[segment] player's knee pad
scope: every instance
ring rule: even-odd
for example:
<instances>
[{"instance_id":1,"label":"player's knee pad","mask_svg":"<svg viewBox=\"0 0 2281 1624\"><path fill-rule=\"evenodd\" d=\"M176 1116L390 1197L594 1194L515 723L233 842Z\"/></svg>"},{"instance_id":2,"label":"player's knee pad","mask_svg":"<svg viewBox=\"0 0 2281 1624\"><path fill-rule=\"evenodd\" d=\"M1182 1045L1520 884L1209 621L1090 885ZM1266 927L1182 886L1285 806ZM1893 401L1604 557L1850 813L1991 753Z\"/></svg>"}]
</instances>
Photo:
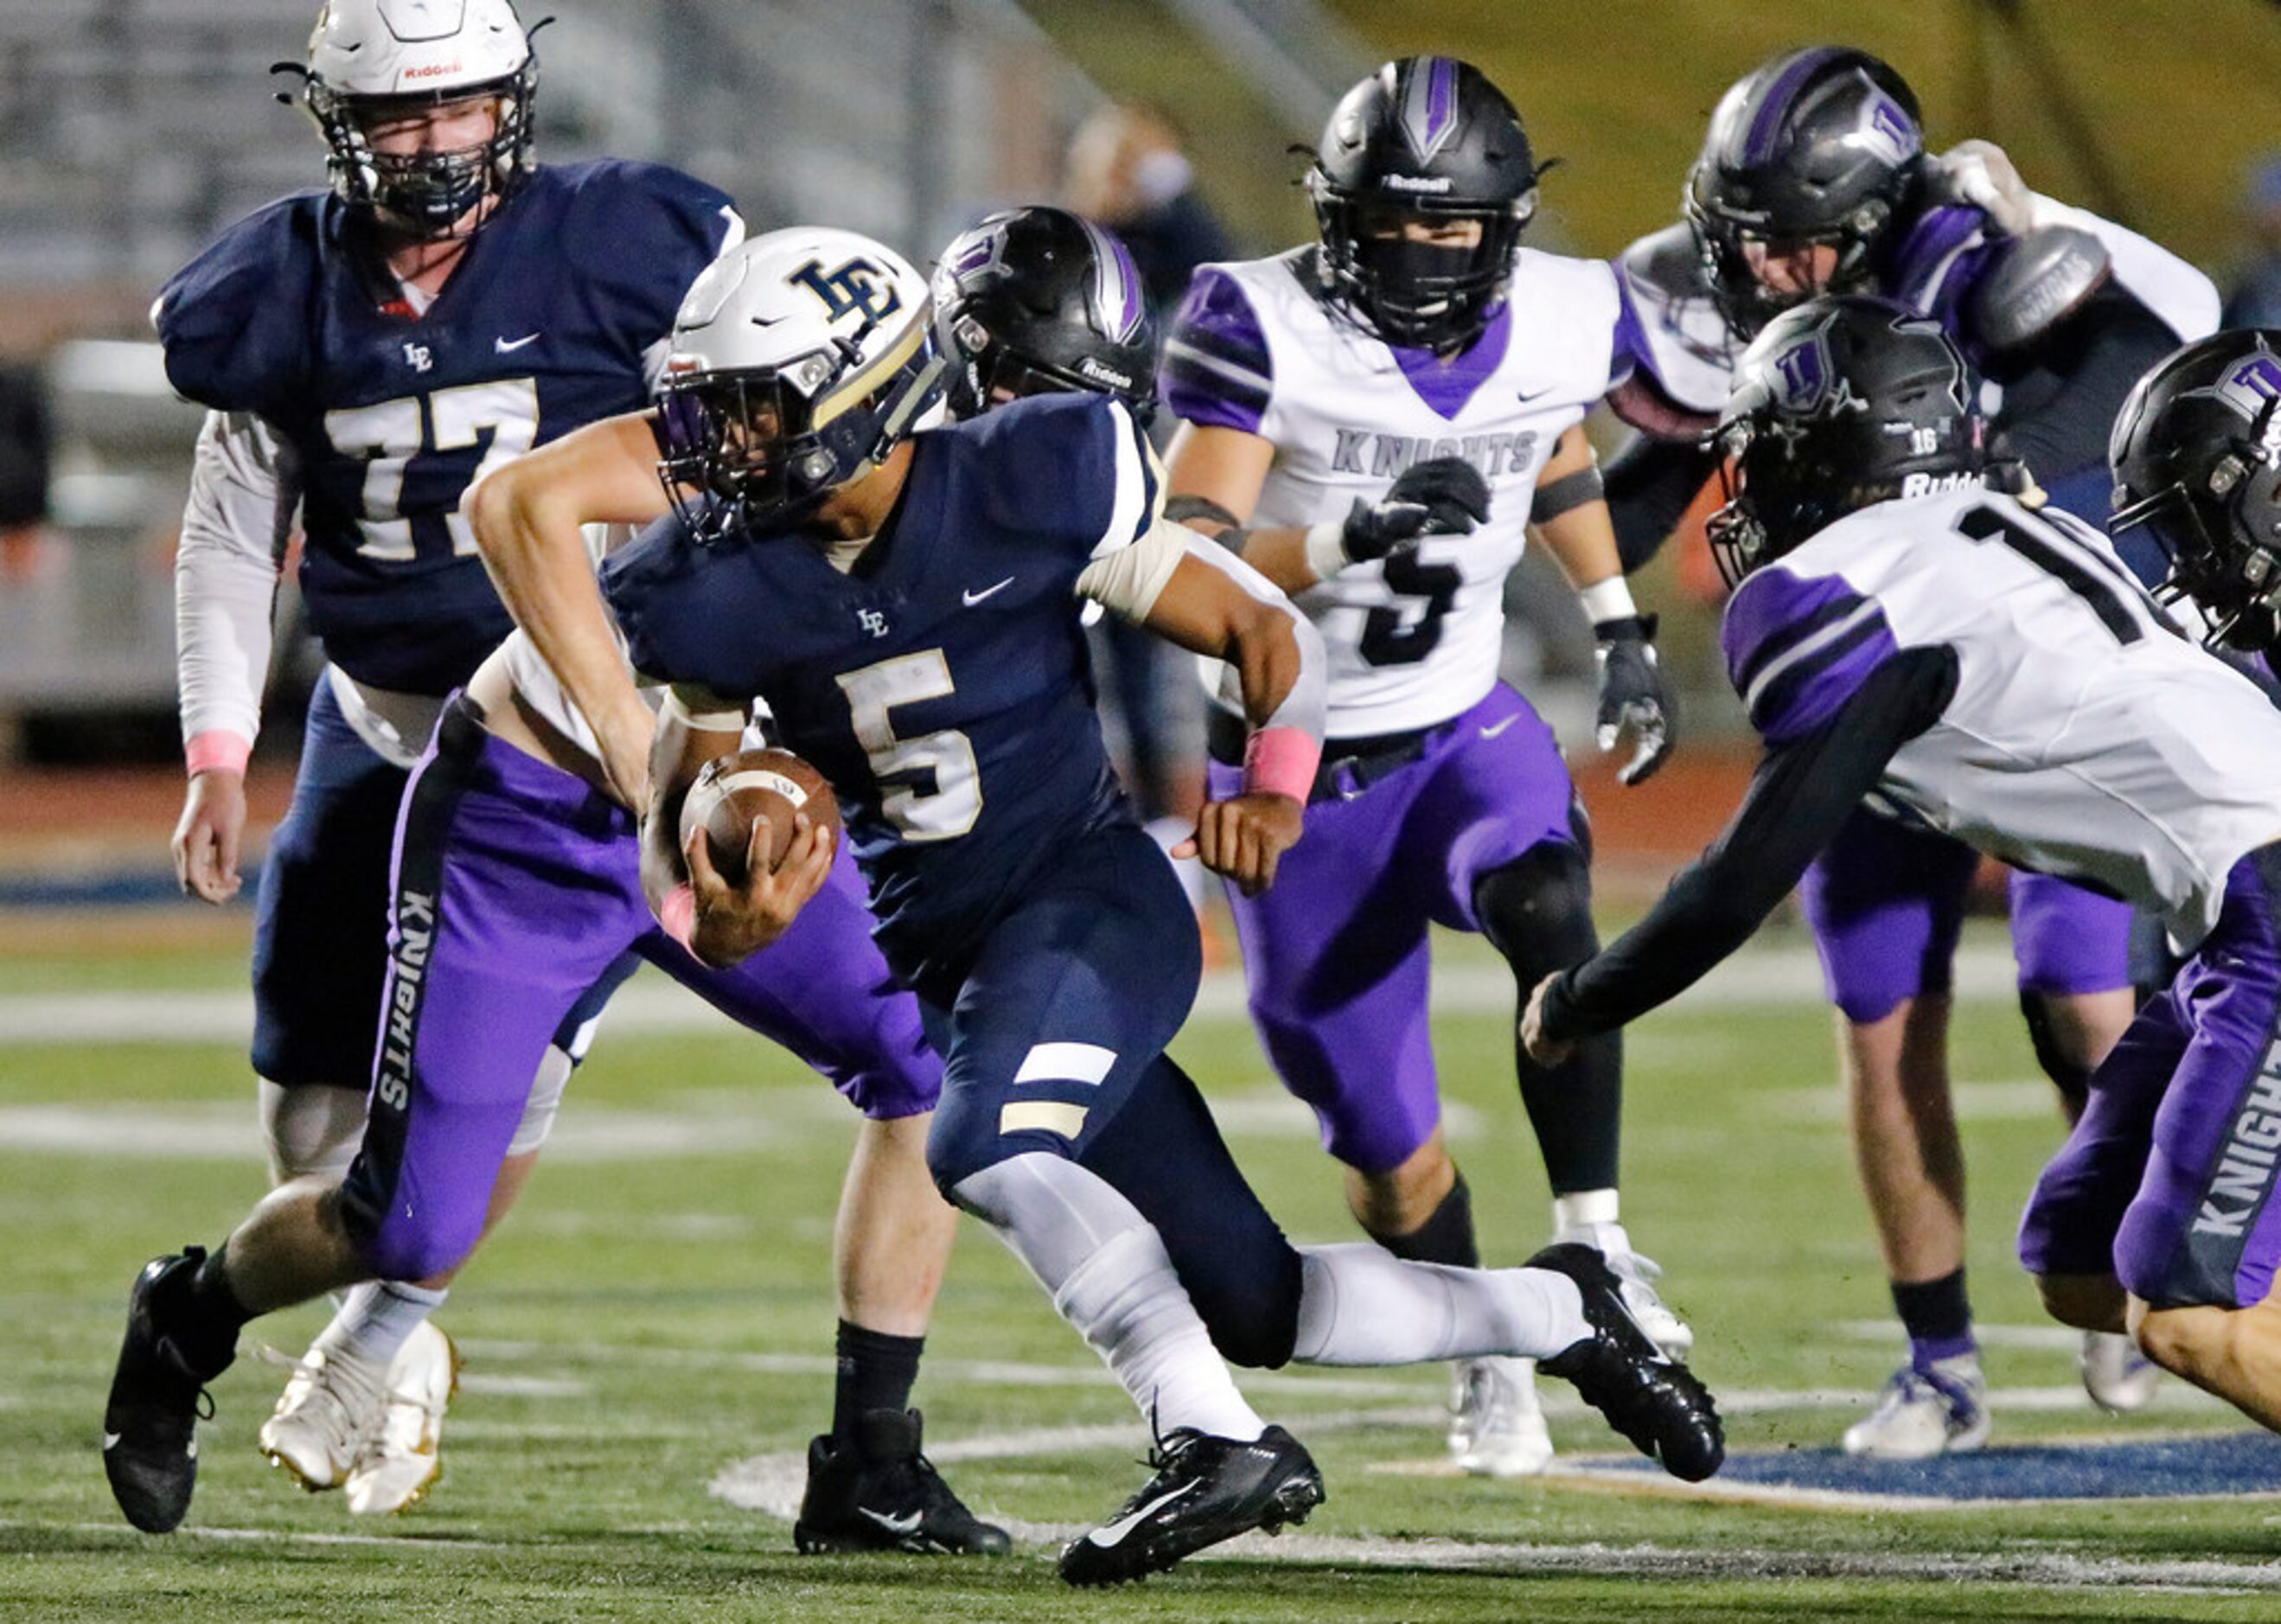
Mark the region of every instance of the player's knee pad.
<instances>
[{"instance_id":1,"label":"player's knee pad","mask_svg":"<svg viewBox=\"0 0 2281 1624\"><path fill-rule=\"evenodd\" d=\"M310 1084L290 1087L258 1079L258 1105L273 1184L313 1175L336 1179L344 1177L361 1144L366 1121L367 1095L362 1088Z\"/></svg>"},{"instance_id":2,"label":"player's knee pad","mask_svg":"<svg viewBox=\"0 0 2281 1624\"><path fill-rule=\"evenodd\" d=\"M1581 962L1597 950L1598 941L1591 917L1589 857L1580 847L1563 840L1545 840L1483 876L1474 885L1473 909L1487 938L1514 969L1525 992L1544 976Z\"/></svg>"},{"instance_id":3,"label":"player's knee pad","mask_svg":"<svg viewBox=\"0 0 2281 1624\"><path fill-rule=\"evenodd\" d=\"M2060 1038L2058 1025L2051 1009L2052 995L2023 990L2019 994L2019 1002L2038 1065L2068 1102L2079 1109L2087 1100L2092 1068L2070 1057Z\"/></svg>"},{"instance_id":4,"label":"player's knee pad","mask_svg":"<svg viewBox=\"0 0 2281 1624\"><path fill-rule=\"evenodd\" d=\"M509 1156L527 1155L537 1151L548 1139L575 1064L572 1056L558 1047L547 1048L537 1071L522 1118L506 1149Z\"/></svg>"}]
</instances>

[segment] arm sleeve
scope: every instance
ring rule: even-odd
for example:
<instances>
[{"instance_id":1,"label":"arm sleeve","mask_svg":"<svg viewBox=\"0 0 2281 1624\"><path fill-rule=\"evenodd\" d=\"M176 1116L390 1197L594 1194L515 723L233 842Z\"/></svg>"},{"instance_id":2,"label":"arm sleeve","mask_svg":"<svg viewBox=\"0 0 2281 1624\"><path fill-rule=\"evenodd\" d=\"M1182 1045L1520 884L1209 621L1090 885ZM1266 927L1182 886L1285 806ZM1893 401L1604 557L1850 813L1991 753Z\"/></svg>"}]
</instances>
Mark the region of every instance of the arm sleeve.
<instances>
[{"instance_id":1,"label":"arm sleeve","mask_svg":"<svg viewBox=\"0 0 2281 1624\"><path fill-rule=\"evenodd\" d=\"M184 740L217 729L251 743L258 734L261 695L272 645L271 614L279 572L299 498L289 451L251 414L211 412L199 434L176 561L177 673Z\"/></svg>"},{"instance_id":2,"label":"arm sleeve","mask_svg":"<svg viewBox=\"0 0 2281 1624\"><path fill-rule=\"evenodd\" d=\"M1566 1040L1619 1027L1676 996L1743 944L1797 883L1903 745L1936 722L1955 691L1954 651L1944 646L1912 649L1880 665L1844 708L1813 734L1769 749L1720 839L1676 878L1646 918L1584 964L1561 973L1547 994L1543 1015L1547 1035Z\"/></svg>"},{"instance_id":3,"label":"arm sleeve","mask_svg":"<svg viewBox=\"0 0 2281 1624\"><path fill-rule=\"evenodd\" d=\"M2035 404L2004 427L2009 448L2046 487L2080 469L2104 465L2112 421L2138 379L2178 346L2175 334L2149 307L2124 290L2110 286L2037 347L2036 360L2044 375L2034 388Z\"/></svg>"},{"instance_id":4,"label":"arm sleeve","mask_svg":"<svg viewBox=\"0 0 2281 1624\"><path fill-rule=\"evenodd\" d=\"M1717 470L1720 457L1714 449L1683 441L1660 440L1643 433L1620 452L1604 467L1603 484L1624 571L1631 574L1651 561L1675 530L1697 493Z\"/></svg>"}]
</instances>

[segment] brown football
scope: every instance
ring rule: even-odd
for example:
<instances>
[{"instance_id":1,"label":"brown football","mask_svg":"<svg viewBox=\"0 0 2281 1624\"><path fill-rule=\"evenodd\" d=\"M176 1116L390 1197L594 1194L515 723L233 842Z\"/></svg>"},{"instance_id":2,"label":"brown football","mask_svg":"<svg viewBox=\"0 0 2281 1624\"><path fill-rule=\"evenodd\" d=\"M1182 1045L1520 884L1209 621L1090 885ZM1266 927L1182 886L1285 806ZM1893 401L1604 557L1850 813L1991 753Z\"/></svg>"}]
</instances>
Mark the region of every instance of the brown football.
<instances>
[{"instance_id":1,"label":"brown football","mask_svg":"<svg viewBox=\"0 0 2281 1624\"><path fill-rule=\"evenodd\" d=\"M770 825L768 861L771 869L781 861L793 839L794 815L799 812L838 832L841 820L835 796L822 775L800 756L779 748L746 750L707 762L693 782L684 801L680 824L684 849L693 832L701 826L707 839L707 855L722 878L733 885L744 883L752 828L756 820L765 816Z\"/></svg>"}]
</instances>

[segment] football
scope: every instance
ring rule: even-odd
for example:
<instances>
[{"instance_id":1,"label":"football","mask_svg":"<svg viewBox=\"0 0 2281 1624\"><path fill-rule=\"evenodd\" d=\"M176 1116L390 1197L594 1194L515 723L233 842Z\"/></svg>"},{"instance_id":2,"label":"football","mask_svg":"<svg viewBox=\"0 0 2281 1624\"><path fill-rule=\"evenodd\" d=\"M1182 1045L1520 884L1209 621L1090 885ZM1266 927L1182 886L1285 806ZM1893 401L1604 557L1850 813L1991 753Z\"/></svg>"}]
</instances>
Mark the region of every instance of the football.
<instances>
[{"instance_id":1,"label":"football","mask_svg":"<svg viewBox=\"0 0 2281 1624\"><path fill-rule=\"evenodd\" d=\"M780 748L747 749L707 762L692 784L684 801L680 826L684 849L698 828L706 831L708 856L723 879L735 885L746 879L746 859L754 822L765 816L771 825L768 859L770 868L780 862L794 835L794 814L802 812L837 832L841 820L834 793L819 771L799 755Z\"/></svg>"}]
</instances>

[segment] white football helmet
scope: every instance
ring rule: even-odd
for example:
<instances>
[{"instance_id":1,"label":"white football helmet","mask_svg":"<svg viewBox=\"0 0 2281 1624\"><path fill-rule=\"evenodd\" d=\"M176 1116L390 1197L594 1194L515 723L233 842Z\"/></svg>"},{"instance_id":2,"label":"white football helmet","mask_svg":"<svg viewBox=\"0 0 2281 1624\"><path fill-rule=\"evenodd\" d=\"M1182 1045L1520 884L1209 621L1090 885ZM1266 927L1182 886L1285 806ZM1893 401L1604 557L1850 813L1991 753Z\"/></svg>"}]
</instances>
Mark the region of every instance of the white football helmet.
<instances>
[{"instance_id":1,"label":"white football helmet","mask_svg":"<svg viewBox=\"0 0 2281 1624\"><path fill-rule=\"evenodd\" d=\"M488 195L505 195L528 172L537 62L510 0L327 0L310 40L302 100L327 141L334 190L350 205L376 209L393 225L425 236L448 236ZM497 98L497 129L488 141L460 150L401 155L376 154L366 135L370 120L481 97Z\"/></svg>"},{"instance_id":2,"label":"white football helmet","mask_svg":"<svg viewBox=\"0 0 2281 1624\"><path fill-rule=\"evenodd\" d=\"M926 281L902 257L870 238L837 228L808 227L769 232L731 248L693 283L678 311L659 398L663 480L692 537L713 543L754 526L785 527L875 464L939 406L944 381Z\"/></svg>"}]
</instances>

